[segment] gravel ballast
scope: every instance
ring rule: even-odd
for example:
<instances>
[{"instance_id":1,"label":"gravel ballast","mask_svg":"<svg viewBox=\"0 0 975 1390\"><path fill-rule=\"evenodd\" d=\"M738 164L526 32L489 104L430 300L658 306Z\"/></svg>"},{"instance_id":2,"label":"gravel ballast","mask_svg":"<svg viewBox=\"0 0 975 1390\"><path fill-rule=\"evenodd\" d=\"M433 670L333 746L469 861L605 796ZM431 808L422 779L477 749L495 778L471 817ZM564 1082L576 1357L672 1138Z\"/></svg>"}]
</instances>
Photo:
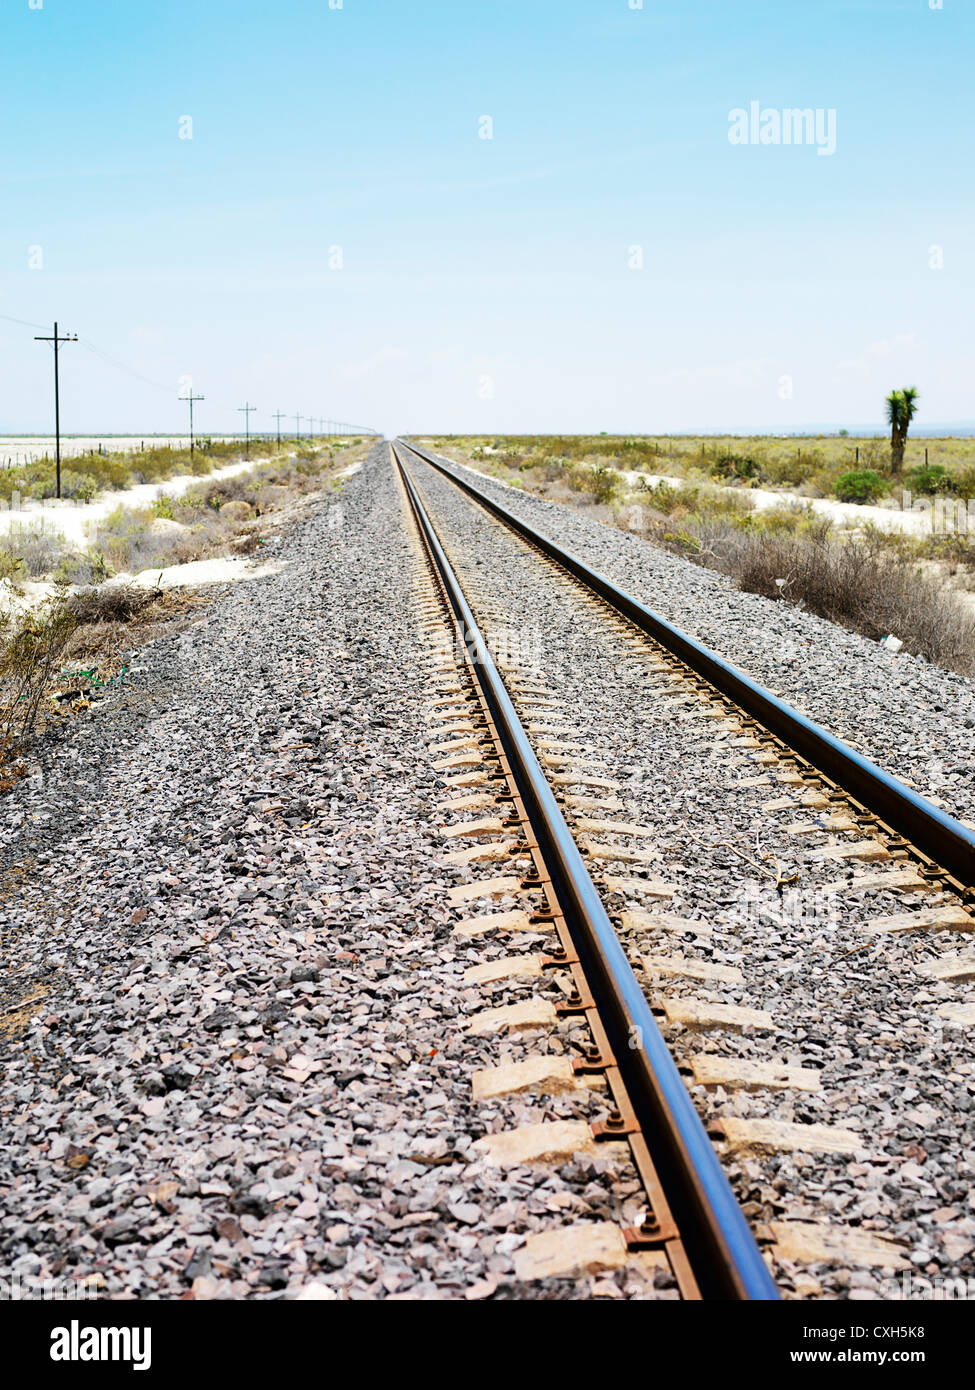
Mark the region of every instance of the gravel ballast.
<instances>
[{"instance_id":1,"label":"gravel ballast","mask_svg":"<svg viewBox=\"0 0 975 1390\"><path fill-rule=\"evenodd\" d=\"M106 1298L485 1298L674 1297L668 1282L629 1268L600 1276L519 1283L513 1262L528 1234L578 1222L639 1220L640 1194L627 1166L597 1153L540 1168L492 1169L473 1146L484 1134L534 1120L595 1114L597 1095L472 1102L473 1071L539 1051L570 1051L576 1023L562 1023L545 1035L468 1036L463 1021L483 1008L525 998L517 982L470 989L463 970L512 948L495 942L454 940L446 890L485 870L444 864L445 777L431 768L428 654L417 623L417 562L385 447L378 445L362 470L276 547L280 573L220 592L192 627L140 651L126 696L104 702L39 749L36 771L0 804L0 939L2 946L0 1137L0 1275L28 1298L78 1279Z\"/></svg>"},{"instance_id":2,"label":"gravel ballast","mask_svg":"<svg viewBox=\"0 0 975 1390\"><path fill-rule=\"evenodd\" d=\"M545 936L456 938L448 888L505 869L446 863L443 835L449 775L434 769L430 640L418 620L417 555L384 444L358 474L274 547L280 573L222 591L188 628L140 651L130 686L39 747L35 774L0 802L0 1201L0 1275L34 1298L52 1281L89 1280L100 1298L479 1299L674 1298L671 1280L644 1267L525 1283L514 1268L529 1236L587 1222L637 1223L643 1202L629 1162L610 1151L504 1170L488 1166L476 1146L482 1136L545 1120L596 1119L604 1107L600 1091L471 1100L474 1072L539 1054L572 1055L585 1041L571 1015L548 1030L479 1036L464 1031L472 1015L495 1006L559 996L566 980L464 982L469 966L545 947ZM973 1275L975 1151L970 1123L975 1081L964 1030L937 1020L941 1004L967 999L966 986L922 979L916 970L954 944L943 933L865 939L865 920L925 904L885 890L823 892L848 871L808 858L829 836L795 842L759 811L777 787L727 790L751 769L748 750L664 700L630 649L551 572L528 603L523 551L446 481L417 464L416 474L472 599L575 719L560 734L621 783L627 819L653 829L662 859L649 870L675 882L668 910L712 929L625 937L629 948L741 972L740 983L646 976L653 1003L703 1000L772 1010L773 1028L704 1036L706 1052L797 1065L821 1074L818 1092L693 1090L706 1120L774 1118L855 1129L865 1140L854 1154L729 1155L728 1170L751 1221L826 1221L894 1240L919 1275ZM727 581L572 512L479 480L540 527L884 764L965 814L975 710L970 685L788 608L736 592ZM778 1260L776 1272L791 1297L889 1297L878 1269ZM767 859L802 872L795 900L768 893ZM664 1024L680 1061L703 1049L694 1029Z\"/></svg>"},{"instance_id":3,"label":"gravel ballast","mask_svg":"<svg viewBox=\"0 0 975 1390\"><path fill-rule=\"evenodd\" d=\"M517 702L524 721L535 722L537 751L587 769L617 785L618 811L584 813L647 828L653 839L604 832L588 837L621 850L656 852L647 868L594 861L595 875L657 876L676 890L663 905L625 893L608 897L610 910L661 909L684 924L619 930L653 1006L726 1005L769 1012L769 1024L704 1030L660 1016L668 1042L681 1063L700 1057L782 1064L813 1073L815 1090L694 1086L693 1095L708 1125L768 1120L847 1131L846 1152L730 1152L725 1165L747 1214L760 1231L776 1222L812 1222L893 1241L901 1257L923 1278L967 1279L975 1275L975 1133L971 1122L975 1080L965 1030L940 1013L972 1001L969 980L934 980L924 971L972 938L949 931L869 932L877 919L953 903L951 897L852 886L852 876L897 866L832 862L821 853L858 837L821 828L799 835L786 827L816 821L798 802L782 813L764 807L791 794L734 728L703 714L699 698L671 674L656 672L597 612L578 603L579 590L434 470L414 459L409 465L477 616L502 652L516 646L526 666ZM706 572L556 507L505 490L505 504L646 599L657 561L667 574L654 580L653 606L681 625L696 584L717 587L726 607L746 600ZM755 599L768 613L768 625L813 623L835 660L819 717L837 705L853 720L871 661L870 687L884 690L884 714L863 705L862 745L877 737L878 726L917 728L929 696L913 707L902 685L888 679L892 658L875 646L783 607ZM894 1297L891 1271L849 1262L801 1264L782 1258L775 1269L781 1285L801 1297ZM761 629L736 622L720 629L709 607L695 630L702 639L784 690L787 670L772 657L759 661ZM954 678L927 668L924 681L953 689ZM555 699L536 700L532 681L555 692ZM739 634L736 651L721 644L723 632ZM906 760L913 767L926 751L914 745Z\"/></svg>"},{"instance_id":4,"label":"gravel ballast","mask_svg":"<svg viewBox=\"0 0 975 1390\"><path fill-rule=\"evenodd\" d=\"M622 586L662 616L719 653L883 767L955 815L975 822L975 683L902 652L895 655L878 644L787 603L741 592L730 578L659 549L630 534L593 520L579 510L548 502L467 469L467 478L516 514ZM447 456L437 455L445 463L462 467Z\"/></svg>"}]
</instances>

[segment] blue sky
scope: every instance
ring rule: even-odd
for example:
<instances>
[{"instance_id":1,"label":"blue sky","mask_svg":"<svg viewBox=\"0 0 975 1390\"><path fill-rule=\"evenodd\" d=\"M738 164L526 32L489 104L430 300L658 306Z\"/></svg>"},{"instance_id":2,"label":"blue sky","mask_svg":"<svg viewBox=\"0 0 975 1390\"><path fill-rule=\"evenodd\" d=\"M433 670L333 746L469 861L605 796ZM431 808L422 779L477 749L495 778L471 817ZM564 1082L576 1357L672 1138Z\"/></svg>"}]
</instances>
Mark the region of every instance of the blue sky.
<instances>
[{"instance_id":1,"label":"blue sky","mask_svg":"<svg viewBox=\"0 0 975 1390\"><path fill-rule=\"evenodd\" d=\"M245 399L261 407L253 426L269 428L271 410L330 416L391 431L686 431L880 422L883 396L892 385L918 384L923 397L919 424L975 418L971 65L975 54L975 5L960 0L764 0L560 0L342 0L126 0L0 0L5 115L0 152L0 315L78 332L86 342L64 349L61 410L65 430L173 430L185 426L178 382L192 377L201 429L234 430ZM51 414L50 349L32 341L33 330L0 318L0 432L48 429ZM730 144L729 112L752 106L836 111L836 153L822 157L814 145ZM184 116L192 117L192 139L178 138Z\"/></svg>"}]
</instances>

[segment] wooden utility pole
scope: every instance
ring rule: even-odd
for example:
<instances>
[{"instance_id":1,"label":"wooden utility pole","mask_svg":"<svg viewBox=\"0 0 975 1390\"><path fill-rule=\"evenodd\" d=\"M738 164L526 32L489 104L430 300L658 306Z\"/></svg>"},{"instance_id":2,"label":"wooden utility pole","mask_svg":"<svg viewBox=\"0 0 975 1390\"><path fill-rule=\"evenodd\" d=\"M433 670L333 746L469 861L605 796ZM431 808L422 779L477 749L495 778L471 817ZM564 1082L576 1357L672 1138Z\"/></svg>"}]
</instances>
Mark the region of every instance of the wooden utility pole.
<instances>
[{"instance_id":1,"label":"wooden utility pole","mask_svg":"<svg viewBox=\"0 0 975 1390\"><path fill-rule=\"evenodd\" d=\"M238 408L238 413L245 413L245 458L249 459L249 415L257 409L248 403L244 407Z\"/></svg>"},{"instance_id":2,"label":"wooden utility pole","mask_svg":"<svg viewBox=\"0 0 975 1390\"><path fill-rule=\"evenodd\" d=\"M274 414L274 418L276 419L277 431L277 445L280 450L281 443L281 431L280 422L283 417L283 412L277 410Z\"/></svg>"},{"instance_id":3,"label":"wooden utility pole","mask_svg":"<svg viewBox=\"0 0 975 1390\"><path fill-rule=\"evenodd\" d=\"M54 347L55 407L56 429L56 498L61 499L61 464L60 441L59 386L59 345L64 342L72 342L77 341L77 334L59 335L57 320L55 321L53 337L36 335L34 340L52 342Z\"/></svg>"},{"instance_id":4,"label":"wooden utility pole","mask_svg":"<svg viewBox=\"0 0 975 1390\"><path fill-rule=\"evenodd\" d=\"M179 398L189 402L190 445L190 453L192 458L194 454L193 408L194 402L206 399L203 395L194 395L191 388L188 396L184 396Z\"/></svg>"}]
</instances>

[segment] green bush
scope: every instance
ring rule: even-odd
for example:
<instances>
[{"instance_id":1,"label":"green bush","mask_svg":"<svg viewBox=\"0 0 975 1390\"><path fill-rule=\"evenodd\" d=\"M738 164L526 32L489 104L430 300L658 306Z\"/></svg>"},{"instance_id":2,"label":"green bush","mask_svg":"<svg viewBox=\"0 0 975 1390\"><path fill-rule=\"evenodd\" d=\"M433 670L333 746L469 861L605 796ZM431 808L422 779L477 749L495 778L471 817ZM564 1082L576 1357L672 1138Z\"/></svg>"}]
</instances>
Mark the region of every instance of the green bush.
<instances>
[{"instance_id":1,"label":"green bush","mask_svg":"<svg viewBox=\"0 0 975 1390\"><path fill-rule=\"evenodd\" d=\"M975 465L969 465L958 472L955 476L955 493L963 499L968 500L975 498Z\"/></svg>"},{"instance_id":2,"label":"green bush","mask_svg":"<svg viewBox=\"0 0 975 1390\"><path fill-rule=\"evenodd\" d=\"M831 529L828 521L821 524L810 507L799 505L770 507L766 509L753 511L737 519L734 523L744 530L756 535L792 534L824 524L827 530Z\"/></svg>"},{"instance_id":3,"label":"green bush","mask_svg":"<svg viewBox=\"0 0 975 1390\"><path fill-rule=\"evenodd\" d=\"M839 501L862 504L875 502L889 491L889 484L881 475L869 469L851 471L841 474L834 484L834 492Z\"/></svg>"},{"instance_id":4,"label":"green bush","mask_svg":"<svg viewBox=\"0 0 975 1390\"><path fill-rule=\"evenodd\" d=\"M679 510L684 512L693 511L698 501L699 489L692 486L663 483L649 483L643 480L642 495L650 505L660 512L668 516Z\"/></svg>"},{"instance_id":5,"label":"green bush","mask_svg":"<svg viewBox=\"0 0 975 1390\"><path fill-rule=\"evenodd\" d=\"M762 466L761 475L762 481L777 486L797 487L809 479L811 470L807 461L791 451L783 456L768 459Z\"/></svg>"},{"instance_id":6,"label":"green bush","mask_svg":"<svg viewBox=\"0 0 975 1390\"><path fill-rule=\"evenodd\" d=\"M96 479L88 473L79 473L71 469L62 470L61 481L61 497L84 502L92 501L98 490L98 484ZM46 495L56 496L56 482Z\"/></svg>"},{"instance_id":7,"label":"green bush","mask_svg":"<svg viewBox=\"0 0 975 1390\"><path fill-rule=\"evenodd\" d=\"M724 454L714 460L711 466L711 472L713 476L722 478L746 480L758 477L760 470L760 463L754 457Z\"/></svg>"},{"instance_id":8,"label":"green bush","mask_svg":"<svg viewBox=\"0 0 975 1390\"><path fill-rule=\"evenodd\" d=\"M922 495L930 495L950 493L954 494L957 490L957 481L943 465L927 465L914 470L905 477L905 485L914 493Z\"/></svg>"},{"instance_id":9,"label":"green bush","mask_svg":"<svg viewBox=\"0 0 975 1390\"><path fill-rule=\"evenodd\" d=\"M618 476L613 470L602 467L598 467L593 470L592 495L596 504L608 505L618 497L620 490L620 480Z\"/></svg>"},{"instance_id":10,"label":"green bush","mask_svg":"<svg viewBox=\"0 0 975 1390\"><path fill-rule=\"evenodd\" d=\"M5 549L0 548L0 582L5 581L16 587L23 577L25 568L22 558Z\"/></svg>"}]
</instances>

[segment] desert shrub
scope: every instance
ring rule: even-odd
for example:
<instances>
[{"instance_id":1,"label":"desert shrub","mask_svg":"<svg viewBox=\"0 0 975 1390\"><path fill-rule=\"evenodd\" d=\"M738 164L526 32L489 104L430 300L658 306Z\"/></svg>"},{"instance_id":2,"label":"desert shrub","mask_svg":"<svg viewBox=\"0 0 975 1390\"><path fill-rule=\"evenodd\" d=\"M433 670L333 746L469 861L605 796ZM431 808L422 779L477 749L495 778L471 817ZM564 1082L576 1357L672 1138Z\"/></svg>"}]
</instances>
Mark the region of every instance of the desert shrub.
<instances>
[{"instance_id":1,"label":"desert shrub","mask_svg":"<svg viewBox=\"0 0 975 1390\"><path fill-rule=\"evenodd\" d=\"M975 498L975 465L970 465L959 470L955 475L955 493L963 499L968 500Z\"/></svg>"},{"instance_id":2,"label":"desert shrub","mask_svg":"<svg viewBox=\"0 0 975 1390\"><path fill-rule=\"evenodd\" d=\"M62 586L41 607L16 618L0 617L0 756L17 752L28 742L35 728L41 701L47 688L58 672L67 644L77 624L68 609Z\"/></svg>"},{"instance_id":3,"label":"desert shrub","mask_svg":"<svg viewBox=\"0 0 975 1390\"><path fill-rule=\"evenodd\" d=\"M901 638L909 651L962 674L975 673L975 620L962 606L957 595L935 577L927 575L907 556L872 543L869 537L836 542L827 535L808 532L804 534L756 537L738 560L737 576L741 589L802 604L812 612L877 640L890 632Z\"/></svg>"},{"instance_id":4,"label":"desert shrub","mask_svg":"<svg viewBox=\"0 0 975 1390\"><path fill-rule=\"evenodd\" d=\"M602 467L590 467L583 465L571 465L566 471L566 478L573 490L589 496L593 502L599 505L608 505L618 498L622 492L621 479L613 470Z\"/></svg>"},{"instance_id":5,"label":"desert shrub","mask_svg":"<svg viewBox=\"0 0 975 1390\"><path fill-rule=\"evenodd\" d=\"M678 511L692 512L698 503L699 491L697 487L664 483L650 483L644 482L641 497L652 507L668 517Z\"/></svg>"},{"instance_id":6,"label":"desert shrub","mask_svg":"<svg viewBox=\"0 0 975 1390\"><path fill-rule=\"evenodd\" d=\"M99 623L126 623L155 602L159 592L136 585L113 584L83 589L67 598L67 610L77 625L89 625Z\"/></svg>"},{"instance_id":7,"label":"desert shrub","mask_svg":"<svg viewBox=\"0 0 975 1390\"><path fill-rule=\"evenodd\" d=\"M793 458L790 448L789 460L798 469L808 475L822 467L826 461L822 449L809 449L799 446Z\"/></svg>"},{"instance_id":8,"label":"desert shrub","mask_svg":"<svg viewBox=\"0 0 975 1390\"><path fill-rule=\"evenodd\" d=\"M592 472L591 494L596 504L607 505L617 499L621 492L621 480L613 470L605 467L596 467Z\"/></svg>"},{"instance_id":9,"label":"desert shrub","mask_svg":"<svg viewBox=\"0 0 975 1390\"><path fill-rule=\"evenodd\" d=\"M20 561L26 575L33 579L51 573L64 558L70 553L70 549L59 532L41 520L29 527L17 525L12 526L6 538L5 545L7 552Z\"/></svg>"},{"instance_id":10,"label":"desert shrub","mask_svg":"<svg viewBox=\"0 0 975 1390\"><path fill-rule=\"evenodd\" d=\"M619 523L655 543L734 578L743 590L800 604L816 614L874 639L894 632L909 651L965 676L975 674L975 619L963 608L958 595L938 575L925 572L918 564L920 558L937 558L962 564L975 553L969 537L939 537L925 540L867 529L859 537L846 541L836 539L830 521L798 508L779 508L738 517L704 509L665 517L651 506L625 508Z\"/></svg>"},{"instance_id":11,"label":"desert shrub","mask_svg":"<svg viewBox=\"0 0 975 1390\"><path fill-rule=\"evenodd\" d=\"M103 552L96 547L87 550L84 554L72 553L63 559L54 573L55 582L76 585L88 585L100 583L110 577L108 562Z\"/></svg>"},{"instance_id":12,"label":"desert shrub","mask_svg":"<svg viewBox=\"0 0 975 1390\"><path fill-rule=\"evenodd\" d=\"M830 523L816 517L810 508L801 504L793 504L755 510L737 520L736 525L754 535L794 534L803 529L831 530Z\"/></svg>"},{"instance_id":13,"label":"desert shrub","mask_svg":"<svg viewBox=\"0 0 975 1390\"><path fill-rule=\"evenodd\" d=\"M91 501L98 491L98 481L91 474L78 472L72 469L63 469L61 479L61 494L63 498L84 502ZM56 482L55 487L49 495L56 495Z\"/></svg>"},{"instance_id":14,"label":"desert shrub","mask_svg":"<svg viewBox=\"0 0 975 1390\"><path fill-rule=\"evenodd\" d=\"M205 506L218 512L225 503L235 501L244 501L253 507L257 501L257 493L252 480L245 473L232 477L209 482L189 490L196 492L202 499Z\"/></svg>"},{"instance_id":15,"label":"desert shrub","mask_svg":"<svg viewBox=\"0 0 975 1390\"><path fill-rule=\"evenodd\" d=\"M761 476L763 481L776 486L798 486L809 479L810 472L793 453L784 457L769 459L762 465Z\"/></svg>"},{"instance_id":16,"label":"desert shrub","mask_svg":"<svg viewBox=\"0 0 975 1390\"><path fill-rule=\"evenodd\" d=\"M864 504L875 502L889 491L889 484L881 475L870 469L861 469L844 473L837 478L833 489L836 496L841 502Z\"/></svg>"},{"instance_id":17,"label":"desert shrub","mask_svg":"<svg viewBox=\"0 0 975 1390\"><path fill-rule=\"evenodd\" d=\"M205 551L207 544L219 535L219 523L212 510L190 511L187 515L190 523L203 516L204 524L193 526L192 532L180 531L156 535L151 524L156 518L152 508L130 509L119 507L89 529L90 555L95 553L101 556L102 569L80 577L82 582L89 582L105 576L108 571L136 573L197 559ZM179 510L182 519L183 509Z\"/></svg>"},{"instance_id":18,"label":"desert shrub","mask_svg":"<svg viewBox=\"0 0 975 1390\"><path fill-rule=\"evenodd\" d=\"M701 489L697 507L700 518L708 517L735 520L750 516L754 510L754 501L748 493L706 486Z\"/></svg>"},{"instance_id":19,"label":"desert shrub","mask_svg":"<svg viewBox=\"0 0 975 1390\"><path fill-rule=\"evenodd\" d=\"M24 577L24 567L22 559L8 549L0 547L0 582L6 581L16 586Z\"/></svg>"},{"instance_id":20,"label":"desert shrub","mask_svg":"<svg viewBox=\"0 0 975 1390\"><path fill-rule=\"evenodd\" d=\"M624 454L628 456L636 455L647 461L655 460L663 454L663 449L660 443L654 440L638 439L624 439L620 447ZM639 462L636 458L628 457L628 462Z\"/></svg>"},{"instance_id":21,"label":"desert shrub","mask_svg":"<svg viewBox=\"0 0 975 1390\"><path fill-rule=\"evenodd\" d=\"M756 459L748 455L737 455L725 453L714 459L711 468L712 476L732 480L750 480L758 477L760 470L760 464Z\"/></svg>"},{"instance_id":22,"label":"desert shrub","mask_svg":"<svg viewBox=\"0 0 975 1390\"><path fill-rule=\"evenodd\" d=\"M858 447L859 452L858 465L876 471L880 471L889 465L890 457L889 443L884 439L877 437L861 442Z\"/></svg>"},{"instance_id":23,"label":"desert shrub","mask_svg":"<svg viewBox=\"0 0 975 1390\"><path fill-rule=\"evenodd\" d=\"M945 561L951 573L961 570L975 571L975 530L967 532L961 531L938 534L914 541L916 553L924 558Z\"/></svg>"},{"instance_id":24,"label":"desert shrub","mask_svg":"<svg viewBox=\"0 0 975 1390\"><path fill-rule=\"evenodd\" d=\"M296 472L300 475L307 477L315 476L321 472L324 465L324 460L318 458L302 456L297 459L295 463Z\"/></svg>"},{"instance_id":25,"label":"desert shrub","mask_svg":"<svg viewBox=\"0 0 975 1390\"><path fill-rule=\"evenodd\" d=\"M932 495L957 492L957 479L942 465L921 466L905 476L905 484L913 494Z\"/></svg>"}]
</instances>

